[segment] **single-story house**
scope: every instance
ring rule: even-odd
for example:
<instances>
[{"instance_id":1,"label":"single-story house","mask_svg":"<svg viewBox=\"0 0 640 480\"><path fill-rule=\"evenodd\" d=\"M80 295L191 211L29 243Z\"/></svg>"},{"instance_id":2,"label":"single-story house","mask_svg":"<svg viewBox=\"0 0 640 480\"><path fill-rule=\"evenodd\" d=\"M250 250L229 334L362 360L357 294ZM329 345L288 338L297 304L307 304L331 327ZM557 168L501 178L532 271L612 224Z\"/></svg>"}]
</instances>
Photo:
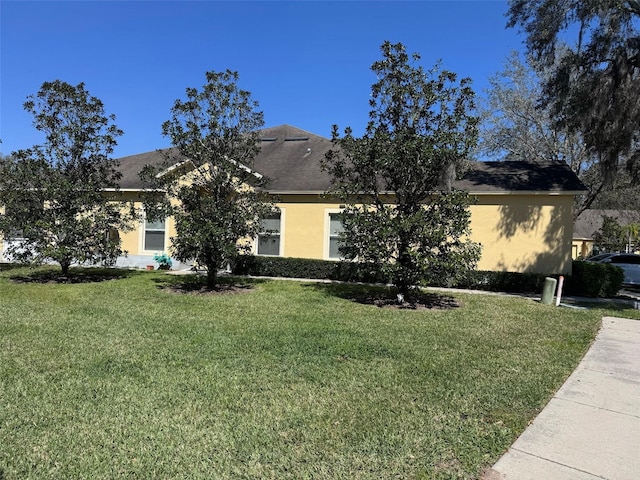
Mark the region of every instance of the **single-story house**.
<instances>
[{"instance_id":1,"label":"single-story house","mask_svg":"<svg viewBox=\"0 0 640 480\"><path fill-rule=\"evenodd\" d=\"M623 226L640 222L640 212L633 210L592 209L591 209L588 209L581 213L574 223L574 232L572 244L572 259L586 258L594 254L594 234L601 229L603 224L603 217L610 217L615 219L617 223Z\"/></svg>"},{"instance_id":2,"label":"single-story house","mask_svg":"<svg viewBox=\"0 0 640 480\"><path fill-rule=\"evenodd\" d=\"M478 268L485 270L551 273L568 273L571 269L571 241L573 237L572 208L575 195L582 193L584 187L568 166L562 164L515 162L477 162L455 186L469 191L477 201L471 208L472 239L484 246ZM261 150L252 169L270 180L267 190L278 198L279 217L268 220L268 229L278 231L267 239L255 239L254 254L322 259L338 259L338 240L340 203L324 194L330 188L330 176L321 169L320 163L332 145L329 139L286 125L263 129ZM170 252L170 238L175 232L172 218L162 222L142 222L136 229L122 234L123 248L130 253L118 262L122 265L137 266L154 263L151 257L158 252ZM158 164L164 158L160 152L153 151L120 159L122 175L121 190L124 198L135 198L144 187L137 173L145 164Z\"/></svg>"},{"instance_id":3,"label":"single-story house","mask_svg":"<svg viewBox=\"0 0 640 480\"><path fill-rule=\"evenodd\" d=\"M471 208L472 239L482 245L482 253L478 268L482 270L547 273L552 274L571 273L573 227L572 212L574 196L584 191L584 186L567 165L554 163L500 162L475 162L470 170L454 186L468 191L477 201ZM254 162L253 170L269 179L267 191L276 197L280 215L267 220L267 229L278 233L254 240L254 254L332 260L339 259L338 242L340 202L324 194L330 187L330 176L321 169L321 162L332 145L329 139L286 125L261 130L261 150ZM118 265L140 267L154 264L153 255L171 251L171 238L176 232L171 217L163 221L149 222L144 220L131 231L120 233L123 248L129 254L119 259ZM146 164L160 164L164 158L162 152L152 151L119 159L122 176L119 195L124 200L135 200L141 208L140 194L145 187L138 174Z\"/></svg>"}]
</instances>

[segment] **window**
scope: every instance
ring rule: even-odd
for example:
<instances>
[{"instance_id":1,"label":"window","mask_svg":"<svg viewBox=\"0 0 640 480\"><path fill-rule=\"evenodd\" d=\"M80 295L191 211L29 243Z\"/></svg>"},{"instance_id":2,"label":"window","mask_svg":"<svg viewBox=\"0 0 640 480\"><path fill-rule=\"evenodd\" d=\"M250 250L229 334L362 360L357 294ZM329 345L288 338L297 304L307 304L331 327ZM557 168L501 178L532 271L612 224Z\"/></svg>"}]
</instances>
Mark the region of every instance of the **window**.
<instances>
[{"instance_id":1,"label":"window","mask_svg":"<svg viewBox=\"0 0 640 480\"><path fill-rule=\"evenodd\" d=\"M340 213L329 213L329 248L328 255L330 259L338 259L342 258L339 249L342 243L340 238L340 234L345 230L340 219Z\"/></svg>"},{"instance_id":2,"label":"window","mask_svg":"<svg viewBox=\"0 0 640 480\"><path fill-rule=\"evenodd\" d=\"M22 228L16 228L15 226L10 229L5 238L6 241L9 242L19 241L24 239L24 232ZM10 215L12 210L5 206L4 209L4 215L9 218L15 221L15 217L19 217L22 215L18 214ZM0 206L0 211L3 210Z\"/></svg>"},{"instance_id":3,"label":"window","mask_svg":"<svg viewBox=\"0 0 640 480\"><path fill-rule=\"evenodd\" d=\"M145 220L144 239L144 250L151 251L165 251L165 219L152 222Z\"/></svg>"},{"instance_id":4,"label":"window","mask_svg":"<svg viewBox=\"0 0 640 480\"><path fill-rule=\"evenodd\" d=\"M262 221L262 232L258 235L257 250L257 255L267 255L276 256L280 255L281 233L281 216L279 212L278 214L264 218Z\"/></svg>"},{"instance_id":5,"label":"window","mask_svg":"<svg viewBox=\"0 0 640 480\"><path fill-rule=\"evenodd\" d=\"M24 240L24 231L21 229L11 229L7 237L7 241L9 242L13 242L17 241Z\"/></svg>"}]
</instances>

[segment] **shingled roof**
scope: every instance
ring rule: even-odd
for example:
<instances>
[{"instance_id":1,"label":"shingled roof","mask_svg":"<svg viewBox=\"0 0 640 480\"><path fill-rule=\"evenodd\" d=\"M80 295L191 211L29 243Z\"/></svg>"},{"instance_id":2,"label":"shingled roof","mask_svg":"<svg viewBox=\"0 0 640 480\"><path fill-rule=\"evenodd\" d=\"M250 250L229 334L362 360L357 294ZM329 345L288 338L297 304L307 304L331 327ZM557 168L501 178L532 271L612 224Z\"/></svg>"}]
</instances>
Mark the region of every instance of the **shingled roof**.
<instances>
[{"instance_id":1,"label":"shingled roof","mask_svg":"<svg viewBox=\"0 0 640 480\"><path fill-rule=\"evenodd\" d=\"M156 150L144 153L129 156L118 159L119 163L119 170L122 175L120 182L120 189L125 190L143 190L147 185L140 179L139 174L146 165L159 166L165 162L168 155L172 149L165 149L163 150ZM173 149L176 155L178 150Z\"/></svg>"},{"instance_id":2,"label":"shingled roof","mask_svg":"<svg viewBox=\"0 0 640 480\"><path fill-rule=\"evenodd\" d=\"M625 225L640 222L640 212L633 210L620 210L598 209L587 209L581 213L574 223L574 238L587 239L593 239L595 233L602 228L604 216L613 218L621 225Z\"/></svg>"},{"instance_id":3,"label":"shingled roof","mask_svg":"<svg viewBox=\"0 0 640 480\"><path fill-rule=\"evenodd\" d=\"M269 179L268 190L273 193L322 193L329 189L331 181L330 175L321 169L320 163L332 145L330 139L287 125L276 126L261 131L261 149L254 161L254 170ZM554 163L506 162L474 162L464 178L455 183L455 187L474 193L547 192L574 194L584 191L585 187L566 164ZM158 165L164 161L164 156L161 150L120 158L121 189L140 189L145 188L137 173L147 164Z\"/></svg>"},{"instance_id":4,"label":"shingled roof","mask_svg":"<svg viewBox=\"0 0 640 480\"><path fill-rule=\"evenodd\" d=\"M568 165L564 163L541 162L533 163L522 161L492 161L490 162L474 162L468 172L455 185L456 187L473 193L528 192L579 193L586 191L585 187Z\"/></svg>"}]
</instances>

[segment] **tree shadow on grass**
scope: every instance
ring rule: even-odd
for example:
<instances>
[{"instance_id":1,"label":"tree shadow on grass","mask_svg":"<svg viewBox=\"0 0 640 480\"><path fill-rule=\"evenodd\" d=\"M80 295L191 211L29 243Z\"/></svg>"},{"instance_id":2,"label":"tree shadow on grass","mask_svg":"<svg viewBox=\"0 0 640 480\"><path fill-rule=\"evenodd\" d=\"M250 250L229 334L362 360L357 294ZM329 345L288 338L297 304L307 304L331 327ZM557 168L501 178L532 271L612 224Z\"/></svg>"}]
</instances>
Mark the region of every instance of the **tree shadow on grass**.
<instances>
[{"instance_id":1,"label":"tree shadow on grass","mask_svg":"<svg viewBox=\"0 0 640 480\"><path fill-rule=\"evenodd\" d=\"M18 283L62 284L95 283L126 278L136 273L135 271L116 268L100 267L92 267L86 268L78 267L70 269L67 275L63 275L59 268L53 269L49 267L45 267L32 270L26 274L16 274L9 277L11 281Z\"/></svg>"},{"instance_id":2,"label":"tree shadow on grass","mask_svg":"<svg viewBox=\"0 0 640 480\"><path fill-rule=\"evenodd\" d=\"M206 276L198 275L182 275L178 276L168 275L156 278L153 281L157 284L157 288L178 294L212 295L248 293L254 289L255 285L265 282L264 280L243 278L242 277L226 276L218 277L217 285L213 289L207 286L206 281Z\"/></svg>"},{"instance_id":3,"label":"tree shadow on grass","mask_svg":"<svg viewBox=\"0 0 640 480\"><path fill-rule=\"evenodd\" d=\"M13 270L18 269L26 268L28 266L23 264L17 263L0 263L0 272ZM2 477L0 477L0 480L2 480Z\"/></svg>"},{"instance_id":4,"label":"tree shadow on grass","mask_svg":"<svg viewBox=\"0 0 640 480\"><path fill-rule=\"evenodd\" d=\"M380 308L389 308L405 310L421 310L450 309L457 308L461 306L460 302L452 296L435 293L429 293L419 290L412 292L411 297L406 301L399 303L397 296L397 289L394 287L332 283L315 283L306 285L322 292L326 295L341 298L362 304L376 306Z\"/></svg>"}]
</instances>

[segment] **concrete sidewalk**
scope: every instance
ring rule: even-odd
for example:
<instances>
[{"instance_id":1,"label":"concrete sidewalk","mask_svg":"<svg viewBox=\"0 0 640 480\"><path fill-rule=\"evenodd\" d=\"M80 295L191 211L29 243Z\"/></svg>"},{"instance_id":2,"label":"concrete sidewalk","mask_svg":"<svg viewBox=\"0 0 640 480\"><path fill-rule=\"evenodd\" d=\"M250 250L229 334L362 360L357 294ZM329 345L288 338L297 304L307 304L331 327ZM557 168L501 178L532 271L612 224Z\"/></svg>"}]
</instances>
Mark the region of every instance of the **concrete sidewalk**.
<instances>
[{"instance_id":1,"label":"concrete sidewalk","mask_svg":"<svg viewBox=\"0 0 640 480\"><path fill-rule=\"evenodd\" d=\"M640 480L640 321L609 317L605 317L594 343L577 368L538 416L485 477L491 480L593 480L597 479L618 480Z\"/></svg>"}]
</instances>

